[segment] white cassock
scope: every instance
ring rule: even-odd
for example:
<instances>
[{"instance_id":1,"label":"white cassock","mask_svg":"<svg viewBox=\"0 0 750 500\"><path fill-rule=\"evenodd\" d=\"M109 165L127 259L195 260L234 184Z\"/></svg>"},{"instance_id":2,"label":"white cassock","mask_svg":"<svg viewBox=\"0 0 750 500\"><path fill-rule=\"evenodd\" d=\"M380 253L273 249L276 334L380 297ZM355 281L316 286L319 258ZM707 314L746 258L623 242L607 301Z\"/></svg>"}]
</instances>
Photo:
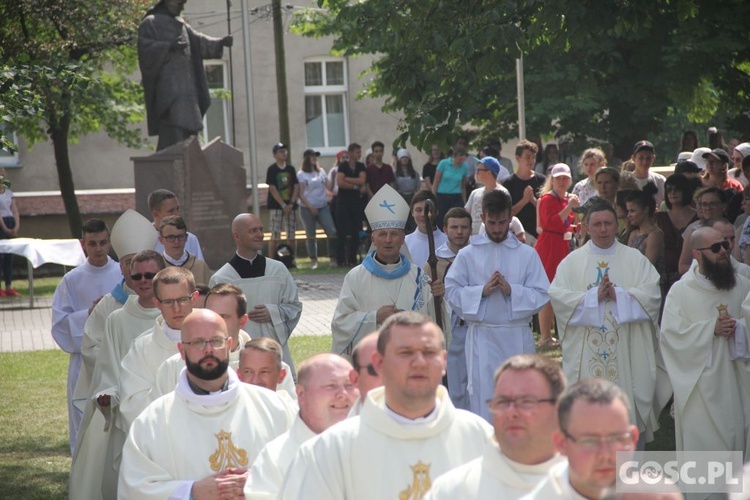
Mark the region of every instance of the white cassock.
<instances>
[{"instance_id":1,"label":"white cassock","mask_svg":"<svg viewBox=\"0 0 750 500\"><path fill-rule=\"evenodd\" d=\"M570 485L569 478L569 466L567 460L565 460L550 469L545 479L540 482L528 495L522 497L523 500L551 500L555 499L566 500L587 500L581 495Z\"/></svg>"},{"instance_id":2,"label":"white cassock","mask_svg":"<svg viewBox=\"0 0 750 500\"><path fill-rule=\"evenodd\" d=\"M454 408L444 386L438 386L436 408L430 415L421 419L409 420L396 414L386 407L384 387L380 387L369 391L360 416L347 419L333 426L301 447L289 470L279 498L292 499L341 500L345 499L372 500L403 498L419 499L427 492L434 478L479 456L492 431L491 427L477 415Z\"/></svg>"},{"instance_id":3,"label":"white cassock","mask_svg":"<svg viewBox=\"0 0 750 500\"><path fill-rule=\"evenodd\" d=\"M83 499L116 498L116 493L118 465L126 433L112 424L119 411L119 385L121 361L129 349L132 342L142 333L150 328L160 313L157 308L145 308L139 305L137 295L130 295L122 308L112 312L105 322L104 331L91 382L91 390L84 409L84 416L79 435L79 442L73 461L69 483L70 498ZM98 407L97 397L104 394L110 395L110 407Z\"/></svg>"},{"instance_id":4,"label":"white cassock","mask_svg":"<svg viewBox=\"0 0 750 500\"><path fill-rule=\"evenodd\" d=\"M296 378L293 360L287 343L301 316L302 304L299 300L296 283L283 263L260 255L256 256L252 263L236 254L230 262L221 267L212 277L209 283L209 288L221 283L230 283L240 288L245 294L248 304L248 311L252 311L255 306L265 305L270 313L271 323L260 323L249 320L243 329L253 338L268 337L280 342L284 353L283 359L291 369L292 378ZM261 260L265 262L263 270L257 272L249 272L251 266L262 264Z\"/></svg>"},{"instance_id":5,"label":"white cassock","mask_svg":"<svg viewBox=\"0 0 750 500\"><path fill-rule=\"evenodd\" d=\"M92 389L91 382L97 357L104 333L107 319L112 312L122 308L129 295L135 294L122 280L110 293L102 297L92 311L85 323L81 349L82 363L74 391L73 402L75 408L83 414L87 402Z\"/></svg>"},{"instance_id":6,"label":"white cassock","mask_svg":"<svg viewBox=\"0 0 750 500\"><path fill-rule=\"evenodd\" d=\"M532 491L546 477L549 470L558 463L565 462L565 457L558 454L544 462L532 465L520 464L509 459L502 452L494 437L485 444L482 456L444 474L436 479L424 500L492 500L500 498L510 500L518 499Z\"/></svg>"},{"instance_id":7,"label":"white cassock","mask_svg":"<svg viewBox=\"0 0 750 500\"><path fill-rule=\"evenodd\" d=\"M303 422L298 414L290 430L270 442L264 447L251 469L244 490L246 500L276 499L281 489L286 474L300 447L306 442L317 435Z\"/></svg>"},{"instance_id":8,"label":"white cassock","mask_svg":"<svg viewBox=\"0 0 750 500\"><path fill-rule=\"evenodd\" d=\"M418 228L411 233L405 236L405 244L408 249L410 255L410 259L413 264L421 268L425 265L429 256L429 246L427 233L422 233ZM439 229L435 229L433 233L435 247L436 249L448 242L447 236Z\"/></svg>"},{"instance_id":9,"label":"white cassock","mask_svg":"<svg viewBox=\"0 0 750 500\"><path fill-rule=\"evenodd\" d=\"M538 255L533 248L523 244L510 232L502 243L495 243L485 235L478 235L472 243L459 251L445 279L446 297L454 312L468 323L465 346L468 378L467 390L470 410L490 421L491 417L485 401L493 397L494 387L493 379L496 369L509 357L519 354L536 352L530 324L533 315L548 302L547 290L550 285ZM495 271L500 271L511 287L511 294L508 298L499 290L486 297L482 296L482 290Z\"/></svg>"},{"instance_id":10,"label":"white cassock","mask_svg":"<svg viewBox=\"0 0 750 500\"><path fill-rule=\"evenodd\" d=\"M172 392L175 388L179 379L180 373L186 365L179 352L164 361L157 371L155 383L151 390L152 392L150 399L154 400L161 396ZM250 336L244 331L240 330L238 335L239 339L239 348L229 353L229 366L238 372L241 351L246 342L251 340ZM294 381L292 377L290 369L286 363L282 361L282 368L286 370L286 374L278 388L285 391L295 402L297 398Z\"/></svg>"},{"instance_id":11,"label":"white cassock","mask_svg":"<svg viewBox=\"0 0 750 500\"><path fill-rule=\"evenodd\" d=\"M734 269L737 274L746 278L750 280L750 266L744 263L737 260L732 256L730 254L730 260ZM693 269L698 267L698 262L694 257L688 272L691 272Z\"/></svg>"},{"instance_id":12,"label":"white cassock","mask_svg":"<svg viewBox=\"0 0 750 500\"><path fill-rule=\"evenodd\" d=\"M228 371L228 386L225 391L206 395L196 395L187 382L185 370L175 391L152 402L134 422L124 447L118 490L121 499L190 499L193 483L231 468L249 468L266 444L289 429L294 418L275 393L264 388L241 383L233 371Z\"/></svg>"},{"instance_id":13,"label":"white cassock","mask_svg":"<svg viewBox=\"0 0 750 500\"><path fill-rule=\"evenodd\" d=\"M94 301L110 292L117 283L123 278L119 264L109 258L107 263L99 268L87 262L64 275L55 291L52 306L52 336L59 347L70 355L70 359L67 380L67 396L69 416L69 431L71 455L75 453L76 435L83 416L73 405L73 398L75 387L82 362L81 349L84 326Z\"/></svg>"},{"instance_id":14,"label":"white cassock","mask_svg":"<svg viewBox=\"0 0 750 500\"><path fill-rule=\"evenodd\" d=\"M157 371L164 361L178 352L177 343L181 340L179 331L169 327L160 315L154 323L152 328L146 331L133 341L130 349L123 359L121 365L121 374L119 384L120 410L115 423L122 430L127 433L133 421L153 400L151 389L155 385Z\"/></svg>"},{"instance_id":15,"label":"white cassock","mask_svg":"<svg viewBox=\"0 0 750 500\"><path fill-rule=\"evenodd\" d=\"M562 347L562 366L570 385L584 378L604 378L618 385L628 396L632 405L630 419L648 443L652 438L652 432L658 428L658 406L663 407L667 401L655 401L657 385L657 363L662 364L658 348L658 319L661 297L658 272L638 250L616 242L609 249L600 249L590 241L586 245L568 255L560 264L549 290L549 295L557 318L558 332ZM598 301L598 286L606 273L614 285L617 298L614 302Z\"/></svg>"},{"instance_id":16,"label":"white cassock","mask_svg":"<svg viewBox=\"0 0 750 500\"><path fill-rule=\"evenodd\" d=\"M442 300L443 310L443 330L446 337L447 349L447 369L446 373L449 394L455 407L462 409L469 410L469 403L467 391L468 379L465 350L466 335L468 327L466 322L454 312L444 296ZM445 274L454 261L456 255L446 243L436 249L436 256L438 260L436 267L439 276L445 281ZM431 272L427 263L424 267L426 273L431 277Z\"/></svg>"},{"instance_id":17,"label":"white cassock","mask_svg":"<svg viewBox=\"0 0 750 500\"><path fill-rule=\"evenodd\" d=\"M380 264L373 258L374 252L369 254L363 263L355 267L346 274L331 324L332 334L332 353L350 355L357 342L366 335L376 330L379 326L376 320L378 308L387 305L395 305L398 309L421 311L434 318L434 308L428 277L421 269L407 260L402 254L399 262L395 264Z\"/></svg>"},{"instance_id":18,"label":"white cassock","mask_svg":"<svg viewBox=\"0 0 750 500\"><path fill-rule=\"evenodd\" d=\"M188 231L187 234L187 238L184 250L195 256L198 259L205 261L201 247L198 238L192 233ZM158 238L158 228L157 231L157 238L154 246L154 250L160 254L164 253L165 249L163 245Z\"/></svg>"},{"instance_id":19,"label":"white cassock","mask_svg":"<svg viewBox=\"0 0 750 500\"><path fill-rule=\"evenodd\" d=\"M699 268L695 265L669 291L666 300L660 337L661 350L674 391L676 449L694 451L744 451L746 443L743 407L743 396L741 361L733 361L747 350L747 336L746 321L743 315L743 301L750 292L750 281L738 275L735 288L730 291L718 289L699 272ZM737 320L735 334L729 339L713 335L719 313L726 314Z\"/></svg>"}]
</instances>

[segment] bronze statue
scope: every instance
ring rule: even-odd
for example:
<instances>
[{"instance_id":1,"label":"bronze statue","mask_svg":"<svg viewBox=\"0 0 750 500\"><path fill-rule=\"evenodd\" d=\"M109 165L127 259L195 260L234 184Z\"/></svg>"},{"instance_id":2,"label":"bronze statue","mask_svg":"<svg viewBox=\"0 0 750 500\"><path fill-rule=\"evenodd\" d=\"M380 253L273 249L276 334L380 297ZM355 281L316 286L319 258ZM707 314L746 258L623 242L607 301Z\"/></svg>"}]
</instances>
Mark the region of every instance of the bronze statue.
<instances>
[{"instance_id":1,"label":"bronze statue","mask_svg":"<svg viewBox=\"0 0 750 500\"><path fill-rule=\"evenodd\" d=\"M193 30L180 16L187 0L161 0L148 10L139 28L138 53L144 91L149 135L159 135L157 151L195 135L203 129L203 118L210 104L210 97L203 59L221 59L224 47L232 47L233 37L214 38Z\"/></svg>"}]
</instances>

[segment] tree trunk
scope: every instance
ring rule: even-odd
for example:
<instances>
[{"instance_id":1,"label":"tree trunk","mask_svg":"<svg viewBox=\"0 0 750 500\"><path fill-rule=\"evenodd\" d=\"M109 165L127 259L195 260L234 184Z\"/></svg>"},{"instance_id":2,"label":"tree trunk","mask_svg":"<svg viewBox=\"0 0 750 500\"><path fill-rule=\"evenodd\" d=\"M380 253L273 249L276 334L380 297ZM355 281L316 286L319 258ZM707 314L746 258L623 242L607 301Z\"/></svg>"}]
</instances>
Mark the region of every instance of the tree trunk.
<instances>
[{"instance_id":1,"label":"tree trunk","mask_svg":"<svg viewBox=\"0 0 750 500\"><path fill-rule=\"evenodd\" d=\"M277 98L280 140L288 147L289 157L291 160L290 132L286 75L286 69L283 24L280 0L272 0L272 6L276 70Z\"/></svg>"},{"instance_id":2,"label":"tree trunk","mask_svg":"<svg viewBox=\"0 0 750 500\"><path fill-rule=\"evenodd\" d=\"M69 226L72 237L77 239L81 238L82 219L76 196L70 162L68 146L68 140L70 121L70 117L66 114L62 118L58 124L54 126L50 126L49 132L53 145L55 160L57 168L58 177L61 194L68 219Z\"/></svg>"}]
</instances>

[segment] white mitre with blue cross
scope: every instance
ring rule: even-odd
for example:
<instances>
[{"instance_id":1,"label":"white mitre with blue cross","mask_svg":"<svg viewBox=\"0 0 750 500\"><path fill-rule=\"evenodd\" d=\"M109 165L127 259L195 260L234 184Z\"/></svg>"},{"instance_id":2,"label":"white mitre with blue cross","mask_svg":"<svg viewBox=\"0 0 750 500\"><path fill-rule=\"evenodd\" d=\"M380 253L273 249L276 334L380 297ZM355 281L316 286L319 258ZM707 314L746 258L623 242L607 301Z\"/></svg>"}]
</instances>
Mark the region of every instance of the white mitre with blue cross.
<instances>
[{"instance_id":1,"label":"white mitre with blue cross","mask_svg":"<svg viewBox=\"0 0 750 500\"><path fill-rule=\"evenodd\" d=\"M153 250L157 239L157 234L152 223L140 214L132 209L128 209L120 216L113 226L110 235L110 239L111 245L120 260L126 255L134 254L144 250Z\"/></svg>"},{"instance_id":2,"label":"white mitre with blue cross","mask_svg":"<svg viewBox=\"0 0 750 500\"><path fill-rule=\"evenodd\" d=\"M383 229L404 229L409 213L409 206L400 194L388 184L381 187L369 202L365 209L365 214L372 230Z\"/></svg>"}]
</instances>

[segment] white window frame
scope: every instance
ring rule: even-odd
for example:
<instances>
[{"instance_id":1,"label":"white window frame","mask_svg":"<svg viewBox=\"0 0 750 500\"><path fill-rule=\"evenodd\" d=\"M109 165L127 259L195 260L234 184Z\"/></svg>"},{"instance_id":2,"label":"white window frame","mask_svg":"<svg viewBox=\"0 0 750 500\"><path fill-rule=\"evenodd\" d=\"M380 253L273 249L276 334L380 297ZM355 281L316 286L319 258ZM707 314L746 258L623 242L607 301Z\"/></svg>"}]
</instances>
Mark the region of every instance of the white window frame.
<instances>
[{"instance_id":1,"label":"white window frame","mask_svg":"<svg viewBox=\"0 0 750 500\"><path fill-rule=\"evenodd\" d=\"M7 131L8 135L12 138L12 141L16 147L16 151L14 154L7 156L0 156L0 168L19 168L23 166L20 160L18 144L18 135L14 132ZM0 126L2 126L1 122Z\"/></svg>"},{"instance_id":2,"label":"white window frame","mask_svg":"<svg viewBox=\"0 0 750 500\"><path fill-rule=\"evenodd\" d=\"M323 136L325 146L310 146L306 141L307 147L320 151L323 156L332 156L339 152L342 148L346 148L350 141L348 108L348 78L347 61L345 58L331 57L322 57L312 57L304 59L303 64L312 63L317 63L321 64L321 73L323 78L323 82L327 82L326 73L326 62L335 62L342 63L343 67L343 76L344 80L342 85L328 85L304 86L304 94L305 98L309 96L321 96ZM341 145L329 146L326 100L322 98L328 95L341 95L343 103L344 129L345 144ZM304 77L304 65L303 67L303 79Z\"/></svg>"},{"instance_id":3,"label":"white window frame","mask_svg":"<svg viewBox=\"0 0 750 500\"><path fill-rule=\"evenodd\" d=\"M223 136L226 144L232 145L232 135L230 119L229 99L220 99L223 112L224 122L224 134L213 134L214 136L219 135ZM223 90L227 91L231 90L227 87L228 77L228 69L226 61L219 59L207 59L203 61L204 65L204 68L210 66L222 66L222 77L224 84ZM203 119L203 129L200 134L200 138L203 144L207 144L213 137L209 138L207 134L208 132L208 123L207 118L204 114ZM209 88L209 92L213 89ZM212 106L216 104L212 102Z\"/></svg>"}]
</instances>

